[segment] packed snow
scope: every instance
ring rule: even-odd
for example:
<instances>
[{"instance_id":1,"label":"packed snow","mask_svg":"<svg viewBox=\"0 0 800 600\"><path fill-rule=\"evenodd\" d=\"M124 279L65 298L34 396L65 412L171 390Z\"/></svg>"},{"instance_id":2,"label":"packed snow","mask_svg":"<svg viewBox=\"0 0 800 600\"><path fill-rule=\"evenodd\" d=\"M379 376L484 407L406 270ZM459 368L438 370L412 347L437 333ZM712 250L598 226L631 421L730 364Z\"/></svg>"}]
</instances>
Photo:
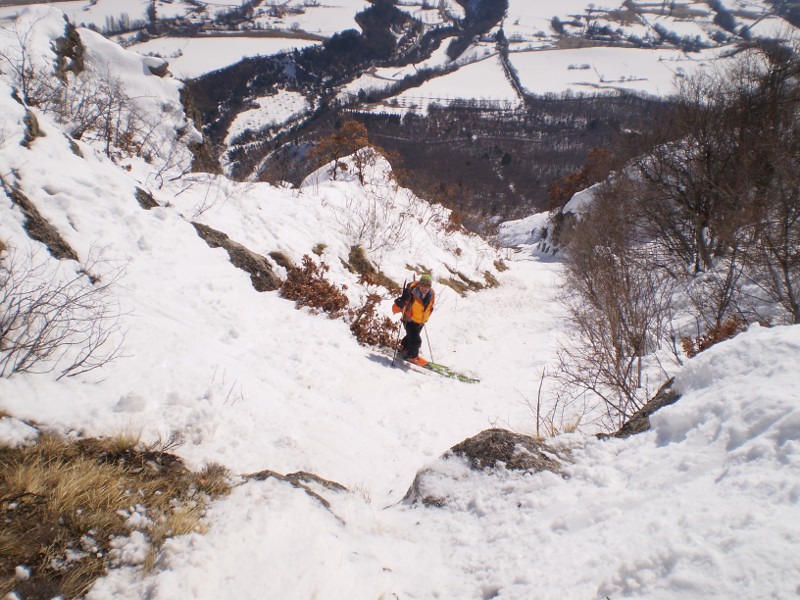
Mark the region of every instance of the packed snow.
<instances>
[{"instance_id":1,"label":"packed snow","mask_svg":"<svg viewBox=\"0 0 800 600\"><path fill-rule=\"evenodd\" d=\"M683 398L652 416L652 430L625 440L597 440L590 424L547 441L572 457L563 475L471 471L458 460L437 460L452 445L493 426L530 434L536 431L535 407L542 371L554 365L559 341L569 337L558 303L561 262L535 250L542 215L503 225L498 246L463 232L445 232L448 213L397 187L384 160L370 165L366 185L360 184L353 165L334 179L326 166L296 189L233 182L219 176L186 173L187 154L115 163L87 143L68 139L60 125L33 107L43 134L24 147L25 108L11 96L12 74L0 74L0 173L3 183L0 237L11 253L44 262L52 275L75 273L80 264L55 260L23 231L24 218L7 193L13 186L26 195L85 261L100 256L93 273L122 277L112 291L120 309L124 355L101 370L57 380L58 372L14 375L0 383L0 436L6 444L28 443L36 433L23 419L76 436L138 431L146 442L180 431L186 443L175 451L192 467L219 461L237 475L268 469L283 473L304 470L343 484L349 492L320 491L331 507L280 480L238 482L231 495L215 502L205 516L209 531L169 539L149 573L141 570L143 540L137 535L116 545L117 565L86 594L88 600L263 598L385 599L788 598L800 594L800 375L800 326L756 327L668 370ZM297 263L307 254L329 266L328 279L344 286L353 305L367 293L343 264L352 245L363 244L373 262L398 283L414 276L409 264L433 272L435 282L456 272L480 282L488 270L500 285L462 296L441 283L422 353L480 379L475 385L392 367L386 355L358 345L343 321L299 309L275 292L256 293L247 275L232 266L224 249L213 249L197 236L192 221L210 225L262 256L279 251ZM179 81L155 77L145 67L153 60L113 46L87 30L79 30L91 62L104 61L139 98L143 110L164 109L158 133L172 149L194 139L178 104ZM57 10L36 11L25 17L44 61L63 22ZM424 468L447 501L441 509L401 502L417 471ZM148 189L160 206L145 211L136 201L135 188ZM583 412L574 406L562 414L559 429L567 430ZM558 400L548 382L540 398L549 411ZM380 308L389 316L392 297L387 294Z\"/></svg>"}]
</instances>

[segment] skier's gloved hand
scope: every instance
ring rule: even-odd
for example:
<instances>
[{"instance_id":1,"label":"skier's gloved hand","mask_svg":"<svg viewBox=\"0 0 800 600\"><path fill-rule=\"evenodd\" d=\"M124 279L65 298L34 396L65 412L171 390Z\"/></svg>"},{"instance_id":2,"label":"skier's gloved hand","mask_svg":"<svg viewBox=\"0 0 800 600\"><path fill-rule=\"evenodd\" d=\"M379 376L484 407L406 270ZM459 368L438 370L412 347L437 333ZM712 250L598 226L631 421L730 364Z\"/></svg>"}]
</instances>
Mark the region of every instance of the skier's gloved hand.
<instances>
[{"instance_id":1,"label":"skier's gloved hand","mask_svg":"<svg viewBox=\"0 0 800 600\"><path fill-rule=\"evenodd\" d=\"M402 297L395 299L394 304L399 307L402 308L403 308L403 301Z\"/></svg>"}]
</instances>

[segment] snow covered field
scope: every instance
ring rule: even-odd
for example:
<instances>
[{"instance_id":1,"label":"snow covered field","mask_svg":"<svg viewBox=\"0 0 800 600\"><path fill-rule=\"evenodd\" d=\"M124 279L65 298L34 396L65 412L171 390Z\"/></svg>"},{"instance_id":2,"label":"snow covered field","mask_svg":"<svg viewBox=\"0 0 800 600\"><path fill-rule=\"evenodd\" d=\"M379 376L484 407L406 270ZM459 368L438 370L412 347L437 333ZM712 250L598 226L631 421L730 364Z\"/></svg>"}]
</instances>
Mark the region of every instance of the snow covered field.
<instances>
[{"instance_id":1,"label":"snow covered field","mask_svg":"<svg viewBox=\"0 0 800 600\"><path fill-rule=\"evenodd\" d=\"M291 38L245 37L223 37L193 38L158 38L142 43L133 45L131 49L142 54L153 54L169 61L171 74L181 79L190 79L235 64L245 57L268 56L306 47L318 43L306 40Z\"/></svg>"},{"instance_id":2,"label":"snow covered field","mask_svg":"<svg viewBox=\"0 0 800 600\"><path fill-rule=\"evenodd\" d=\"M689 76L703 69L710 69L719 64L720 49L710 50L703 53L687 54L677 50L652 50L632 48L593 47L587 48L515 53L511 55L511 61L518 73L522 84L526 91L533 94L561 93L568 92L591 94L616 93L621 90L662 97L675 93L676 76Z\"/></svg>"},{"instance_id":3,"label":"snow covered field","mask_svg":"<svg viewBox=\"0 0 800 600\"><path fill-rule=\"evenodd\" d=\"M590 424L549 442L572 453L564 475L469 471L459 460L437 461L450 446L495 425L530 435L541 370L555 362L558 341L569 336L556 303L562 265L535 250L530 235L540 216L504 226L500 249L473 235L443 232L447 213L390 184L384 162L377 163L364 187L351 171L334 182L324 168L296 190L259 183L243 184L201 174L177 176L187 165L187 153L114 163L84 142L71 142L51 119L34 109L44 135L24 147L25 109L11 97L11 74L0 74L0 170L5 188L22 190L84 260L102 249L101 276L125 269L113 293L121 309L125 355L103 369L57 381L55 373L16 375L0 383L0 438L18 444L33 435L23 418L74 436L138 431L146 442L179 431L186 439L177 452L193 468L216 460L238 475L268 468L283 473L305 470L342 483L350 492L321 491L330 508L280 480L248 481L214 504L205 517L210 531L173 538L163 549L153 570L143 575L136 539L129 540L128 562L96 583L87 600L261 598L347 600L401 599L726 598L790 598L800 594L800 418L800 327L757 327L669 370L683 399L653 416L653 430L626 440L598 441ZM455 271L480 282L488 270L501 285L462 296L441 283L423 354L481 378L473 385L391 367L386 357L358 345L344 322L298 309L274 292L256 293L247 275L232 266L224 249L210 247L196 235L192 220L212 226L259 254L281 251L296 263L318 245L331 281L345 285L353 305L367 293L342 263L353 243L363 243L376 265L399 283L413 275L407 265L423 265L438 279ZM150 59L111 46L96 35L80 31L91 61L110 61L145 109L159 115L165 146L186 124L178 102L179 82L146 74ZM12 251L48 261L46 249L25 234L22 214L6 192L0 194L0 238ZM448 501L442 509L401 503L418 469L424 468ZM54 11L37 20L35 41L44 60L60 24ZM384 211L369 235L355 226L378 202ZM160 206L145 211L135 199L136 187L150 191ZM48 259L51 272L75 273L77 263ZM566 430L581 411L573 406L559 423ZM556 400L548 383L541 396L548 409ZM157 172L171 158L173 179ZM388 296L381 309L390 315Z\"/></svg>"}]
</instances>

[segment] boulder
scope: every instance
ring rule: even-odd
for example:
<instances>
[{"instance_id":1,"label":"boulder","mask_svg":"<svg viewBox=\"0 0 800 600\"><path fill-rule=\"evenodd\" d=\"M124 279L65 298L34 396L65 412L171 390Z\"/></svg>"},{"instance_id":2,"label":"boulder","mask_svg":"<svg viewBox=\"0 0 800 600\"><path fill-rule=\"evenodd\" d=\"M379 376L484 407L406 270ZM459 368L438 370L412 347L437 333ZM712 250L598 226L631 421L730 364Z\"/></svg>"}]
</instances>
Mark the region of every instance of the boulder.
<instances>
[{"instance_id":1,"label":"boulder","mask_svg":"<svg viewBox=\"0 0 800 600\"><path fill-rule=\"evenodd\" d=\"M443 507L449 503L448 490L458 489L470 473L482 472L499 474L515 472L521 475L547 471L561 475L563 466L569 459L563 451L558 451L533 437L497 428L493 428L482 432L457 444L444 453L439 461L419 471L402 502L413 504L420 502L427 506Z\"/></svg>"}]
</instances>

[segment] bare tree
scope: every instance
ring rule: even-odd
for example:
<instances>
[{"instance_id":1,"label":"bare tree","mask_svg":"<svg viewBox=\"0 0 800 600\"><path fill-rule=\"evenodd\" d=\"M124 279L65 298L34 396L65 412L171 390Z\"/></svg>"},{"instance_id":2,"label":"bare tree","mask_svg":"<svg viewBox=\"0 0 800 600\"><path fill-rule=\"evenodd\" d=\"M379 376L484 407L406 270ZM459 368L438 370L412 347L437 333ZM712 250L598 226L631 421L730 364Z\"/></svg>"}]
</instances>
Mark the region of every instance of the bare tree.
<instances>
[{"instance_id":1,"label":"bare tree","mask_svg":"<svg viewBox=\"0 0 800 600\"><path fill-rule=\"evenodd\" d=\"M745 259L748 269L748 276L768 295L766 296L786 310L792 323L800 325L800 167L799 154L795 151L793 160L775 163L774 189L761 219L754 228L754 243L749 246Z\"/></svg>"},{"instance_id":2,"label":"bare tree","mask_svg":"<svg viewBox=\"0 0 800 600\"><path fill-rule=\"evenodd\" d=\"M576 337L561 349L558 378L570 388L602 398L610 421L620 424L651 395L643 376L643 365L648 358L657 363L656 351L669 340L675 349L678 336L674 330L672 298L678 286L698 324L698 336L718 339L720 330L736 333L762 310L753 299L753 287L764 293L760 301L772 311L785 311L792 323L800 323L800 118L800 64L798 53L782 48L755 48L741 56L731 71L713 77L704 75L684 82L669 129L656 130L654 145L598 189L592 205L572 231L565 259L566 273L563 299Z\"/></svg>"},{"instance_id":3,"label":"bare tree","mask_svg":"<svg viewBox=\"0 0 800 600\"><path fill-rule=\"evenodd\" d=\"M797 47L792 54L780 47L766 54L767 66L756 73L747 104L742 112L757 118L760 129L759 143L752 149L764 164L763 175L753 193L752 226L745 231L752 236L752 243L747 246L744 261L748 269L748 276L766 293L768 297L787 312L790 322L800 324L800 61Z\"/></svg>"}]
</instances>

